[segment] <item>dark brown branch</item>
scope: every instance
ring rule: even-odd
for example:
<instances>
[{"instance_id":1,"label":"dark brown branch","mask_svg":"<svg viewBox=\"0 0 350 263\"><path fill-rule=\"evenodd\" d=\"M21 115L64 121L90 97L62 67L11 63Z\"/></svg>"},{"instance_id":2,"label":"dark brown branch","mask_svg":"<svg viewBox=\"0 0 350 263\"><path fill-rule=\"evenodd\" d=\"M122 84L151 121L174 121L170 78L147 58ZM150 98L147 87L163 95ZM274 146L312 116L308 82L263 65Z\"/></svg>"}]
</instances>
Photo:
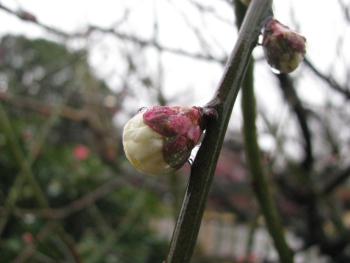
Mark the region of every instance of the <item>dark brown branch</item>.
<instances>
[{"instance_id":1,"label":"dark brown branch","mask_svg":"<svg viewBox=\"0 0 350 263\"><path fill-rule=\"evenodd\" d=\"M12 96L11 94L7 93L0 92L0 101L8 104L18 109L27 110L35 112L44 116L50 116L55 112L54 106L43 103L33 99ZM88 120L89 116L89 112L86 110L80 110L72 108L68 106L62 105L59 113L61 117L77 122L83 122Z\"/></svg>"},{"instance_id":2,"label":"dark brown branch","mask_svg":"<svg viewBox=\"0 0 350 263\"><path fill-rule=\"evenodd\" d=\"M347 4L341 0L338 0L338 4L339 4L345 18L348 23L350 22L350 8L349 4Z\"/></svg>"},{"instance_id":3,"label":"dark brown branch","mask_svg":"<svg viewBox=\"0 0 350 263\"><path fill-rule=\"evenodd\" d=\"M346 99L350 99L350 92L349 87L345 87L338 83L334 78L330 76L326 76L325 74L318 70L310 60L306 58L305 61L305 63L312 72L318 77L326 83L334 90L343 95Z\"/></svg>"},{"instance_id":4,"label":"dark brown branch","mask_svg":"<svg viewBox=\"0 0 350 263\"><path fill-rule=\"evenodd\" d=\"M228 25L232 26L232 24L233 22L228 19L226 19L218 12L212 7L204 4L200 2L202 1L190 0L190 3L201 13L203 13L211 15L216 19ZM230 4L231 6L231 3Z\"/></svg>"},{"instance_id":5,"label":"dark brown branch","mask_svg":"<svg viewBox=\"0 0 350 263\"><path fill-rule=\"evenodd\" d=\"M37 18L36 16L29 12L24 10L13 10L6 6L0 3L0 9L8 13L9 14L13 15L22 20L28 22L35 24L44 29L56 35L61 37L68 38L69 36L70 35L58 29L40 22Z\"/></svg>"},{"instance_id":6,"label":"dark brown branch","mask_svg":"<svg viewBox=\"0 0 350 263\"><path fill-rule=\"evenodd\" d=\"M94 26L89 26L88 30L82 34L73 34L72 37L79 37L88 35L94 32L99 32L112 35L120 39L134 43L139 45L143 47L150 47L155 48L160 51L171 53L173 54L201 60L220 63L220 64L224 64L227 58L218 58L211 55L205 55L201 53L197 53L189 52L185 50L178 48L171 47L163 45L153 39L143 39L140 37L133 35L121 32L113 28L105 28Z\"/></svg>"},{"instance_id":7,"label":"dark brown branch","mask_svg":"<svg viewBox=\"0 0 350 263\"><path fill-rule=\"evenodd\" d=\"M87 37L94 32L98 32L106 34L110 34L122 40L129 41L138 45L145 47L152 47L157 49L157 50L191 58L196 59L223 64L226 62L227 57L219 58L215 57L211 55L205 55L201 53L188 52L188 51L178 48L171 47L163 45L153 39L144 39L140 37L126 33L117 31L115 27L108 28L104 28L96 26L90 25L85 32L73 33L71 34L50 26L38 21L36 16L26 11L16 11L9 8L0 3L0 9L10 14L15 16L23 21L33 23L47 31L65 39L71 39L78 38Z\"/></svg>"},{"instance_id":8,"label":"dark brown branch","mask_svg":"<svg viewBox=\"0 0 350 263\"><path fill-rule=\"evenodd\" d=\"M54 230L56 230L57 227L51 222L52 223L48 223L40 229L39 233L34 236L33 239L32 243L28 244L26 248L11 262L15 263L21 263L28 262L30 258L34 255L37 249L39 244L45 240L48 236L53 234Z\"/></svg>"},{"instance_id":9,"label":"dark brown branch","mask_svg":"<svg viewBox=\"0 0 350 263\"><path fill-rule=\"evenodd\" d=\"M306 241L305 246L308 247L318 244L322 253L332 256L342 254L348 239L348 235L347 233L335 240L327 236L321 226L325 219L320 209L320 194L327 193L331 191L345 180L350 174L350 167L347 172L346 169L326 185L323 190L319 193L314 187L311 176L311 170L313 162L312 143L312 138L309 126L307 120L307 112L297 95L291 78L286 75L282 74L280 75L276 75L280 82L280 86L287 101L295 113L304 139L304 148L305 156L302 165L303 170L302 173L307 182L303 193L300 188L289 185L282 177L279 181L284 193L292 200L300 205L304 206L307 222L305 231L303 233L303 239Z\"/></svg>"},{"instance_id":10,"label":"dark brown branch","mask_svg":"<svg viewBox=\"0 0 350 263\"><path fill-rule=\"evenodd\" d=\"M29 211L39 217L49 219L54 219L56 220L66 218L72 214L84 209L85 208L90 206L95 203L99 200L103 198L117 188L121 183L121 179L117 178L104 184L88 194L80 198L75 200L71 203L63 207L59 208L50 208L46 209L34 210L21 209L17 208L16 211L19 215L23 215L23 213Z\"/></svg>"},{"instance_id":11,"label":"dark brown branch","mask_svg":"<svg viewBox=\"0 0 350 263\"><path fill-rule=\"evenodd\" d=\"M337 173L336 175L332 176L332 179L326 184L324 186L322 190L322 193L327 195L328 194L332 193L335 189L344 183L350 176L350 166L349 166Z\"/></svg>"},{"instance_id":12,"label":"dark brown branch","mask_svg":"<svg viewBox=\"0 0 350 263\"><path fill-rule=\"evenodd\" d=\"M302 103L297 94L291 77L286 74L275 74L279 81L280 87L287 102L293 111L295 112L304 141L304 149L305 155L302 164L305 170L308 171L311 169L314 161L313 152L311 131L310 130L307 119L307 112L303 106Z\"/></svg>"}]
</instances>

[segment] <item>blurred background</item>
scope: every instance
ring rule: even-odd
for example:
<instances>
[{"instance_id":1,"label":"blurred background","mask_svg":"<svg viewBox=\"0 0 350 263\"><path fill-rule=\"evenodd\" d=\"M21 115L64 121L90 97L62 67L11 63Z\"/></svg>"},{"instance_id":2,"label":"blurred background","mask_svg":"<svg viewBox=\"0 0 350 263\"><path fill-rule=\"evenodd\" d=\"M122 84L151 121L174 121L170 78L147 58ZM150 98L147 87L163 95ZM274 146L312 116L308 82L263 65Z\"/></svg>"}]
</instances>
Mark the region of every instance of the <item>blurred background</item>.
<instances>
[{"instance_id":1,"label":"blurred background","mask_svg":"<svg viewBox=\"0 0 350 263\"><path fill-rule=\"evenodd\" d=\"M204 105L212 96L221 77L224 65L237 37L233 4L236 0L212 0L82 1L1 0L0 5L0 163L0 262L83 262L158 263L165 258L176 218L180 208L190 168L188 163L178 172L169 176L153 177L138 174L125 159L121 143L122 126L139 108L154 105ZM295 252L297 262L350 262L350 103L350 26L350 0L328 1L274 0L275 18L306 36L308 42L306 61L291 75L278 74L270 69L264 59L261 47L255 49L255 87L257 96L259 140L264 162L290 243ZM193 262L255 262L277 262L277 256L265 229L264 222L253 195L246 166L241 133L242 118L239 98L236 103L219 161L203 221Z\"/></svg>"}]
</instances>

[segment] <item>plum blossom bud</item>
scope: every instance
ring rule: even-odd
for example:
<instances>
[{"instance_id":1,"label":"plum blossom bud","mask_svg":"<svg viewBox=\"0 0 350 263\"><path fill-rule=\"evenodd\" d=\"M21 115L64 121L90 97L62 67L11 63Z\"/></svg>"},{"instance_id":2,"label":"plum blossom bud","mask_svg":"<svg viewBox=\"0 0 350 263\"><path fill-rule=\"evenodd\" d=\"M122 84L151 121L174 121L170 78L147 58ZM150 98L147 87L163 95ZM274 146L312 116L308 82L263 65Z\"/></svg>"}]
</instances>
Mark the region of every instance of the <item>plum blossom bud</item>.
<instances>
[{"instance_id":1,"label":"plum blossom bud","mask_svg":"<svg viewBox=\"0 0 350 263\"><path fill-rule=\"evenodd\" d=\"M141 111L128 121L124 127L123 136L123 144L126 157L137 170L143 173L156 175L169 173L178 169L187 161L193 148L200 140L203 130L203 109L198 107L182 107L176 106L172 107L166 106L154 106Z\"/></svg>"},{"instance_id":2,"label":"plum blossom bud","mask_svg":"<svg viewBox=\"0 0 350 263\"><path fill-rule=\"evenodd\" d=\"M270 19L266 24L264 30L262 43L264 51L265 57L270 66L275 69L283 73L289 73L295 70L304 58L306 50L306 39L301 35L291 30L286 26L282 24L278 21L274 19Z\"/></svg>"}]
</instances>

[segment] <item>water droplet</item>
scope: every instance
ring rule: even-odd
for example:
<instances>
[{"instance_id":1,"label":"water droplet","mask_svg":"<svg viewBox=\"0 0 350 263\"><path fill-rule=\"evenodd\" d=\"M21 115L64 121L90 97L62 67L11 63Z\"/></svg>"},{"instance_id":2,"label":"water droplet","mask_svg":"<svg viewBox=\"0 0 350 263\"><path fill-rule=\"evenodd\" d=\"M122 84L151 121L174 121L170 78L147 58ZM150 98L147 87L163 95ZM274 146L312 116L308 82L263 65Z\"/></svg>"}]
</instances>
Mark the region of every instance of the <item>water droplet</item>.
<instances>
[{"instance_id":1,"label":"water droplet","mask_svg":"<svg viewBox=\"0 0 350 263\"><path fill-rule=\"evenodd\" d=\"M271 67L270 66L271 71L275 74L281 74L281 71L275 68Z\"/></svg>"}]
</instances>

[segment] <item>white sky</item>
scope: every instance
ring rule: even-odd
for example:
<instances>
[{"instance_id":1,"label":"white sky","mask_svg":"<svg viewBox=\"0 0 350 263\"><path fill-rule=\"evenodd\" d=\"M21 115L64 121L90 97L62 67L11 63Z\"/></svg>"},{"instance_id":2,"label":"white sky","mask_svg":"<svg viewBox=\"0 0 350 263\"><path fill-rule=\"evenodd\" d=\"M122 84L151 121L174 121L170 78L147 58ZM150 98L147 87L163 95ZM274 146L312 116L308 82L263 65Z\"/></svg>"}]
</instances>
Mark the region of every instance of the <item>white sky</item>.
<instances>
[{"instance_id":1,"label":"white sky","mask_svg":"<svg viewBox=\"0 0 350 263\"><path fill-rule=\"evenodd\" d=\"M217 55L231 52L237 32L230 24L226 24L212 17L203 20L188 0L175 0L171 1L159 0L129 0L125 1L97 0L62 0L58 1L28 0L3 0L1 3L14 9L20 7L33 13L42 22L68 32L82 31L88 24L108 27L122 18L126 8L130 10L128 21L119 29L148 39L152 36L154 19L156 14L159 24L159 39L164 45L183 49L188 51L199 52L203 51L201 47L183 18L183 14L187 15L191 24L196 26L205 33L205 37ZM350 45L350 29L344 22L344 17L335 1L317 0L274 0L274 11L277 19L302 33L307 38L308 44L307 54L317 67L326 72L330 71L344 81L344 65L349 65L350 60L349 56L350 52L345 47ZM214 63L201 62L183 57L165 53L162 57L164 69L164 78L163 83L165 94L171 98L178 94L179 100L187 104L202 105L210 99L222 74L222 68ZM90 38L88 43L69 43L74 46L86 45L91 49L90 61L100 76L107 80L111 87L117 89L119 81L118 77L125 69L124 63L118 63L121 58L117 50L120 46L115 39L104 35L96 34ZM282 101L280 92L275 86L275 81L268 67L265 62L259 62L256 68L256 86L259 105L278 121L286 122L289 117L287 107ZM298 92L308 104L320 104L331 95L322 83L315 82L311 72L298 69L293 75L299 78ZM0 36L8 33L23 34L32 37L53 37L35 25L23 22L12 16L0 10ZM143 56L135 53L135 59L146 64L144 74L158 75L158 70L155 55L151 51ZM221 16L229 21L233 21L233 11L221 0L196 1L204 5L213 6ZM149 100L145 99L148 91L140 91L136 100L132 102L136 108L150 104ZM234 111L232 125L236 127L240 125L240 108L237 101ZM341 56L337 59L336 48L338 36L344 36L344 41ZM262 53L258 46L254 53L257 57L261 57ZM268 139L262 141L268 146Z\"/></svg>"}]
</instances>

